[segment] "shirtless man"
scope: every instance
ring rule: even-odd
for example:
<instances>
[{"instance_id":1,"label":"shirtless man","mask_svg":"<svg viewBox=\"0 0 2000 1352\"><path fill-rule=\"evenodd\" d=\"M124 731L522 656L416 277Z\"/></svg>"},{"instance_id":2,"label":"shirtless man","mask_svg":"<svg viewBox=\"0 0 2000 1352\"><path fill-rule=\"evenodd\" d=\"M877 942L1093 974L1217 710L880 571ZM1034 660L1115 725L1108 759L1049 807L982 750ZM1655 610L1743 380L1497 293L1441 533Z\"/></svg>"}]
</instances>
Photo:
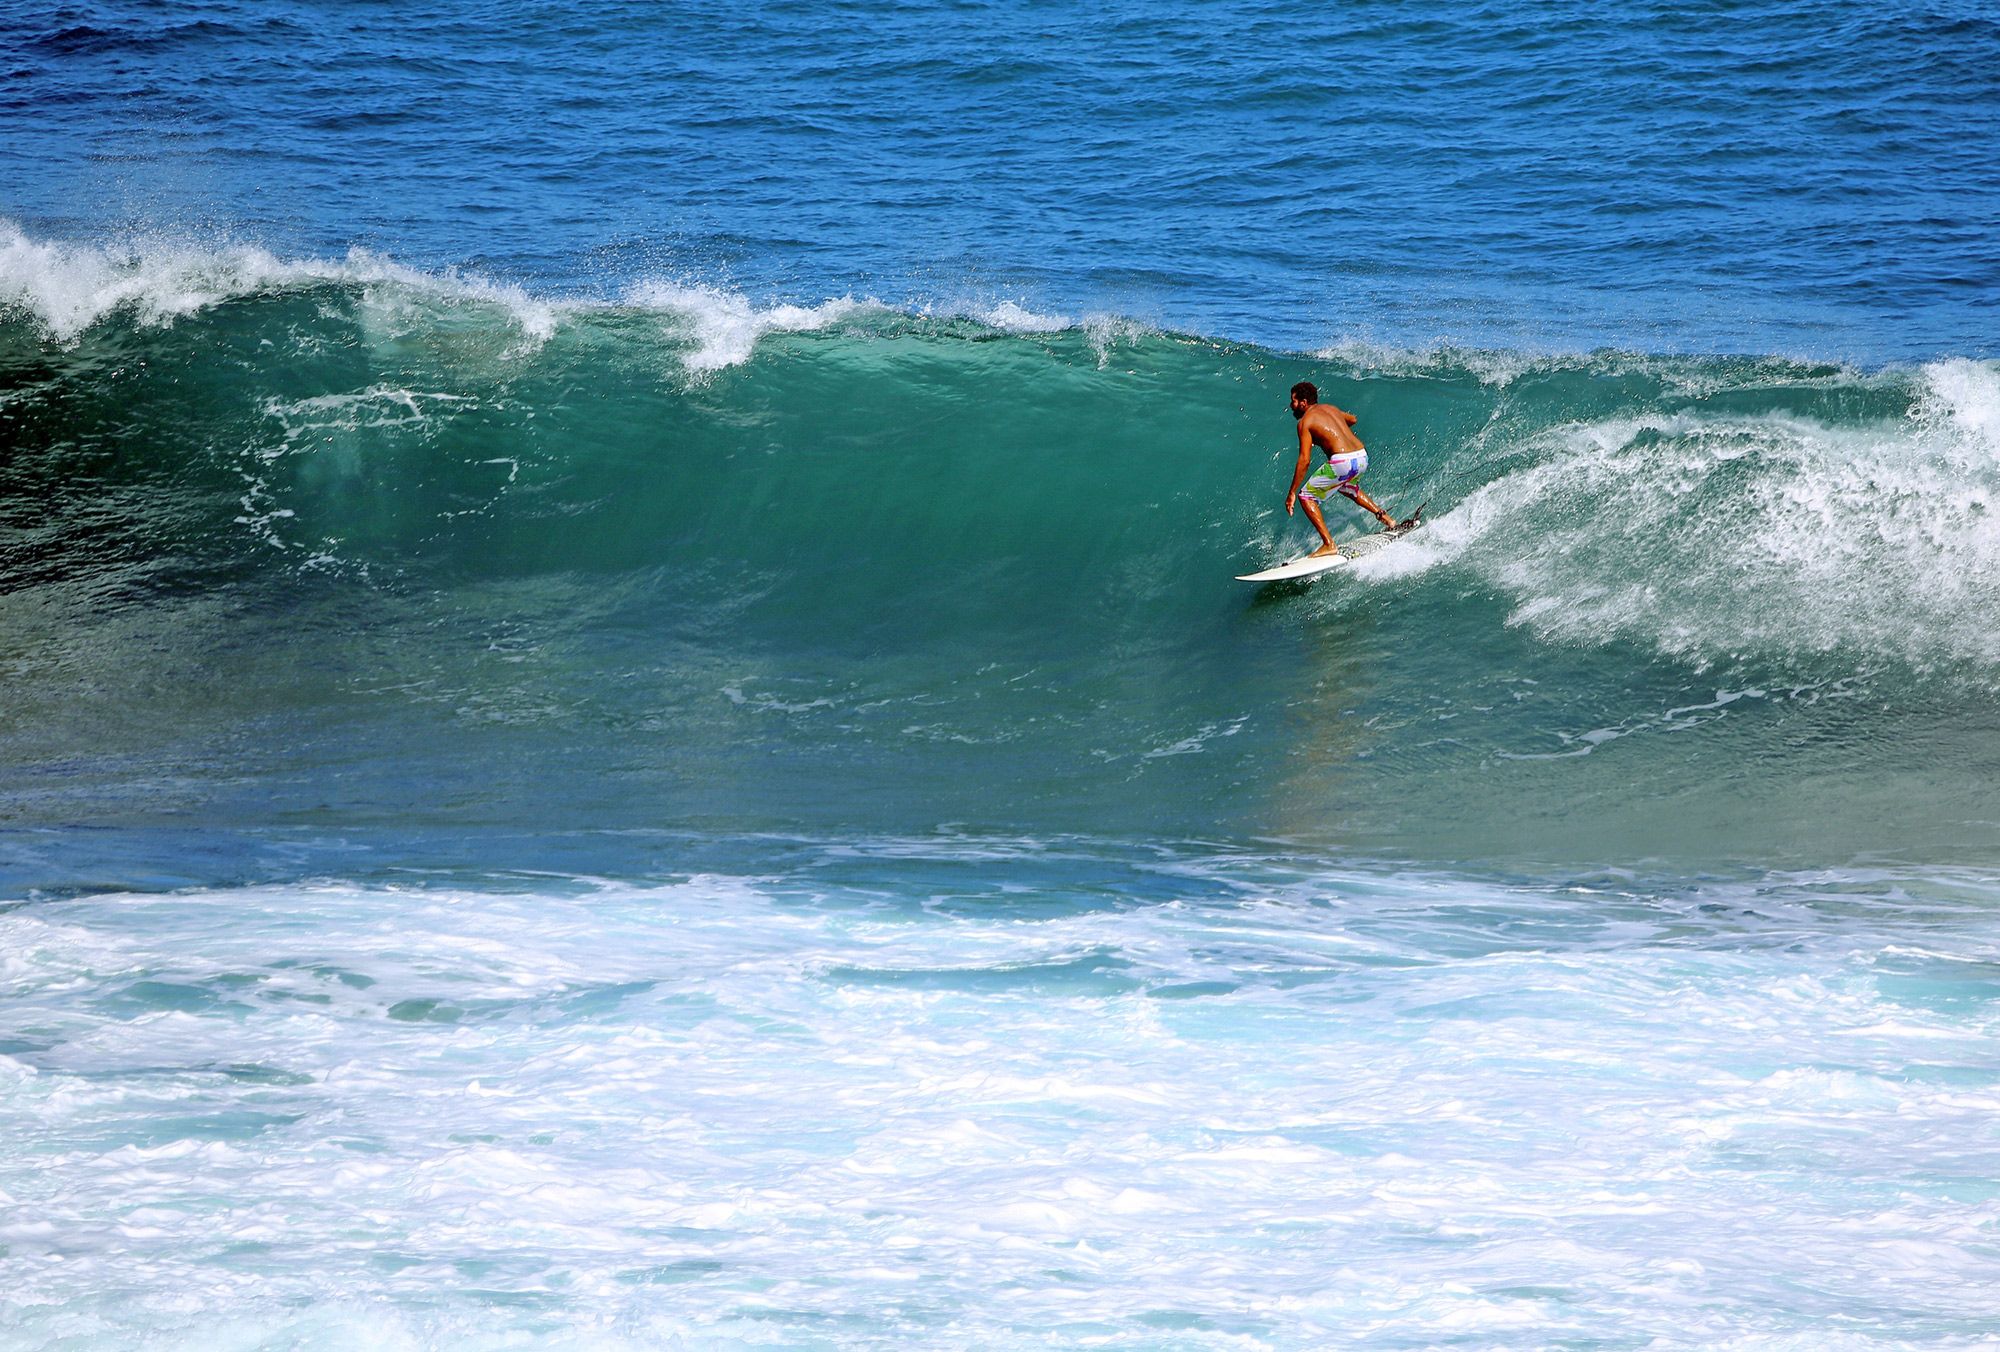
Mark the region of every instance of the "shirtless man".
<instances>
[{"instance_id":1,"label":"shirtless man","mask_svg":"<svg viewBox=\"0 0 2000 1352\"><path fill-rule=\"evenodd\" d=\"M1291 388L1290 407L1299 429L1299 456L1286 503L1288 517L1300 505L1324 543L1308 557L1322 557L1339 553L1321 513L1321 505L1336 491L1375 515L1386 528L1394 529L1399 523L1361 491L1356 481L1369 464L1364 446L1352 429L1357 415L1318 401L1318 391L1311 382L1300 382ZM1311 452L1315 444L1326 452L1328 459L1322 469L1308 480Z\"/></svg>"}]
</instances>

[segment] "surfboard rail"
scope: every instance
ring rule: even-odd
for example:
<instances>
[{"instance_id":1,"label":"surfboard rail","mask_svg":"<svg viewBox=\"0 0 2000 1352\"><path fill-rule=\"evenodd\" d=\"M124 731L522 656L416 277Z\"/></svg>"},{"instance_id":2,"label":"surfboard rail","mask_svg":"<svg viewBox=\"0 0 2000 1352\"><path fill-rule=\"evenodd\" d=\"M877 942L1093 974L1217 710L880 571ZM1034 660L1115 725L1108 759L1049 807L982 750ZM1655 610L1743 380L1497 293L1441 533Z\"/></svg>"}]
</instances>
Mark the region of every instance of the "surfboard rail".
<instances>
[{"instance_id":1,"label":"surfboard rail","mask_svg":"<svg viewBox=\"0 0 2000 1352\"><path fill-rule=\"evenodd\" d=\"M1260 583L1310 577L1349 563L1348 558L1343 553L1318 557L1306 556L1294 559L1261 571L1238 576L1237 580Z\"/></svg>"},{"instance_id":2,"label":"surfboard rail","mask_svg":"<svg viewBox=\"0 0 2000 1352\"><path fill-rule=\"evenodd\" d=\"M1374 552L1421 527L1425 501L1409 518L1396 526L1364 535L1342 546L1337 554L1320 556L1304 555L1251 574L1237 575L1237 580L1256 583L1265 583L1314 577Z\"/></svg>"}]
</instances>

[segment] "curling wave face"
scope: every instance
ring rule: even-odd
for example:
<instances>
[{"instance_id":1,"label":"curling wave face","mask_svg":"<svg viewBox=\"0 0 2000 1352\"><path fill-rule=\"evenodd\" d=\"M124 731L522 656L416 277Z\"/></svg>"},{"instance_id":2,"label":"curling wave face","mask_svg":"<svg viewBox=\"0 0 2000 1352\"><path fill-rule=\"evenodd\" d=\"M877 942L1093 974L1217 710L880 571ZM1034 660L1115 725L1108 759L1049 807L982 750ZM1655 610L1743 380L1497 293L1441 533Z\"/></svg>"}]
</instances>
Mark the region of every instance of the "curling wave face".
<instances>
[{"instance_id":1,"label":"curling wave face","mask_svg":"<svg viewBox=\"0 0 2000 1352\"><path fill-rule=\"evenodd\" d=\"M538 296L505 282L417 272L372 255L298 264L255 252L55 247L14 231L0 239L0 407L14 451L0 475L9 536L3 606L18 696L2 739L17 817L141 819L194 806L229 817L519 822L531 797L560 820L914 829L935 822L1327 835L1376 850L1519 851L1538 859L1608 858L1625 849L1787 860L1836 840L1885 849L1914 821L1919 849L1975 854L1988 808L1972 775L1901 775L1909 761L1971 770L1961 731L1984 717L2000 668L1990 617L2000 596L2000 366L1961 358L1875 371L1774 359L1339 348L1313 357L1005 306L923 314L856 299L763 309L730 292L660 279L610 301ZM1427 499L1429 528L1343 577L1294 594L1247 594L1228 575L1295 551L1304 529L1278 509L1291 458L1284 389L1305 376L1362 417L1373 493L1403 511ZM1588 841L1574 827L1580 799L1596 805Z\"/></svg>"}]
</instances>

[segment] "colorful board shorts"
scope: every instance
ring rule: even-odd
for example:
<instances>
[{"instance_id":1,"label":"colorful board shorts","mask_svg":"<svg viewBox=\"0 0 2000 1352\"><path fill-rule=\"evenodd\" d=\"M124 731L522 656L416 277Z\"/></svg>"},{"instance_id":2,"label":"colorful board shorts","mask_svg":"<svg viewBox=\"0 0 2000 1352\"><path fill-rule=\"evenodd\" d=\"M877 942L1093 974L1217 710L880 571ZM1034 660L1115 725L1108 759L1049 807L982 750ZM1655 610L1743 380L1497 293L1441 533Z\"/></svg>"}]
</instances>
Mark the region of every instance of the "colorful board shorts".
<instances>
[{"instance_id":1,"label":"colorful board shorts","mask_svg":"<svg viewBox=\"0 0 2000 1352\"><path fill-rule=\"evenodd\" d=\"M1322 506L1332 494L1354 481L1369 466L1365 449L1331 455L1323 466L1307 480L1301 489L1301 496L1310 496Z\"/></svg>"}]
</instances>

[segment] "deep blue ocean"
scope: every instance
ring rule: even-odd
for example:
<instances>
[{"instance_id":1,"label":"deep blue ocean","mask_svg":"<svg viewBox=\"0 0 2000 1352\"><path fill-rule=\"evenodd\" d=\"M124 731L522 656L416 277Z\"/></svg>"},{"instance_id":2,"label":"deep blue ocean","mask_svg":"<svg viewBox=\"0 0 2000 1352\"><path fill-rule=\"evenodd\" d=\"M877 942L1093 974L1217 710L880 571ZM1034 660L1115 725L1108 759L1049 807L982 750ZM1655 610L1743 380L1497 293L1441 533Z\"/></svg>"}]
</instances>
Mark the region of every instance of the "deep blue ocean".
<instances>
[{"instance_id":1,"label":"deep blue ocean","mask_svg":"<svg viewBox=\"0 0 2000 1352\"><path fill-rule=\"evenodd\" d=\"M1991 1347L2000 1316L2000 15L1975 3L976 4L0 3L0 1346L314 1349L563 1347ZM1297 448L1286 392L1301 378L1359 418L1370 493L1425 528L1309 585L1234 581L1314 543L1283 503ZM1372 525L1336 499L1339 539Z\"/></svg>"}]
</instances>

